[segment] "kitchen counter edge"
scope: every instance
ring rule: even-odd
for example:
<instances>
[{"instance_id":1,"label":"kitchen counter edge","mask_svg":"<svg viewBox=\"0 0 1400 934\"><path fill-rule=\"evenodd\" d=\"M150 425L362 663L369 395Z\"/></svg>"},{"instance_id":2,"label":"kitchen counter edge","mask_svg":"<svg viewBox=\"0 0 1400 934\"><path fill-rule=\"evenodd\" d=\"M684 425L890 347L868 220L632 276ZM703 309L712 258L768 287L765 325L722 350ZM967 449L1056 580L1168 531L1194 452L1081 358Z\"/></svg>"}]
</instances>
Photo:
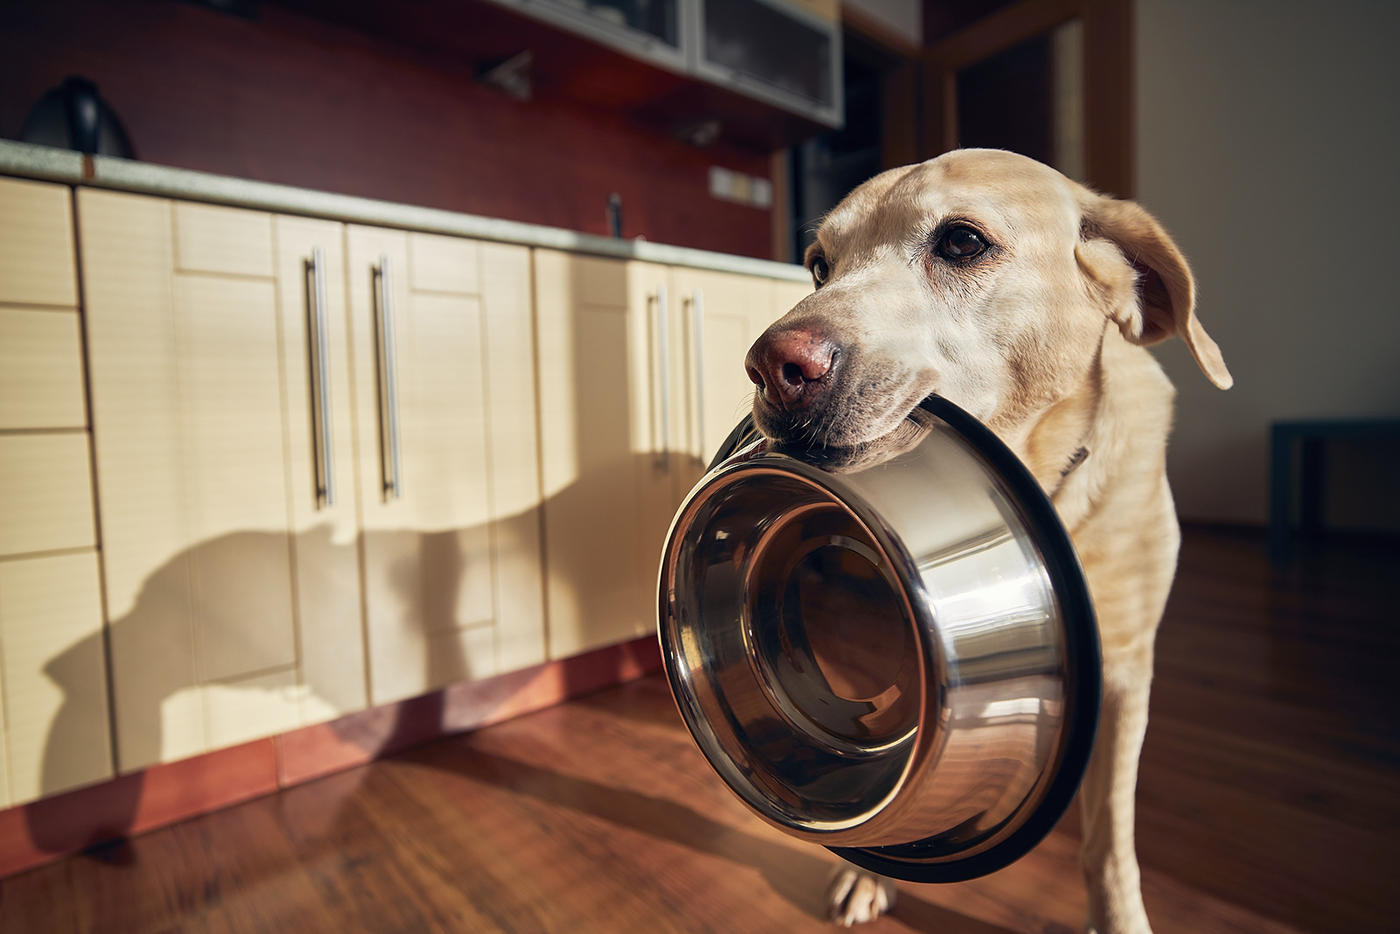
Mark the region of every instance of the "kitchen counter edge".
<instances>
[{"instance_id":1,"label":"kitchen counter edge","mask_svg":"<svg viewBox=\"0 0 1400 934\"><path fill-rule=\"evenodd\" d=\"M802 266L646 241L614 239L563 229L232 177L105 156L88 156L63 149L0 139L0 175L131 192L349 222L503 242L602 256L809 283L810 275Z\"/></svg>"}]
</instances>

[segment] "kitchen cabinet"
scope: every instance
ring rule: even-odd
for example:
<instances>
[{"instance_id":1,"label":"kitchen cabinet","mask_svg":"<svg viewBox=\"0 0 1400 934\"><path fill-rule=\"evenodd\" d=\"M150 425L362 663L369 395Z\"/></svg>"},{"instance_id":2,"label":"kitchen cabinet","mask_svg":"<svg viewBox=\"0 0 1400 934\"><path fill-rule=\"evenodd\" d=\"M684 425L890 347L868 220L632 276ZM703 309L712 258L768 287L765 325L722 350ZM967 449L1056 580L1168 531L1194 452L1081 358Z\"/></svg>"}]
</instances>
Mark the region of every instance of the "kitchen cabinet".
<instances>
[{"instance_id":1,"label":"kitchen cabinet","mask_svg":"<svg viewBox=\"0 0 1400 934\"><path fill-rule=\"evenodd\" d=\"M86 430L86 408L81 348L81 327L76 307L17 306L0 304L0 426L9 431L53 429L59 427Z\"/></svg>"},{"instance_id":2,"label":"kitchen cabinet","mask_svg":"<svg viewBox=\"0 0 1400 934\"><path fill-rule=\"evenodd\" d=\"M664 286L665 267L538 249L534 257L546 563L549 653L554 659L635 637L649 631L652 599L645 581L647 531L655 526L662 505L670 499L671 480L661 459L663 425L660 406L658 288Z\"/></svg>"},{"instance_id":3,"label":"kitchen cabinet","mask_svg":"<svg viewBox=\"0 0 1400 934\"><path fill-rule=\"evenodd\" d=\"M56 433L7 433L0 436L0 514L5 517L0 529L0 554L38 553L96 546L88 458L88 445L85 433L65 432Z\"/></svg>"},{"instance_id":4,"label":"kitchen cabinet","mask_svg":"<svg viewBox=\"0 0 1400 934\"><path fill-rule=\"evenodd\" d=\"M541 661L544 657L528 249L85 189L80 193L98 464L119 759L122 770L182 757Z\"/></svg>"},{"instance_id":5,"label":"kitchen cabinet","mask_svg":"<svg viewBox=\"0 0 1400 934\"><path fill-rule=\"evenodd\" d=\"M825 0L656 0L641 4L618 0L490 0L498 4L674 72L686 74L833 127L842 124L840 27L839 4Z\"/></svg>"},{"instance_id":6,"label":"kitchen cabinet","mask_svg":"<svg viewBox=\"0 0 1400 934\"><path fill-rule=\"evenodd\" d=\"M279 0L278 6L375 36L378 40L468 63L483 81L521 99L606 112L645 131L707 142L717 133L728 142L756 152L772 152L842 125L844 118L842 28L837 0L427 0L416 2L411 13L382 0L347 3L330 0Z\"/></svg>"},{"instance_id":7,"label":"kitchen cabinet","mask_svg":"<svg viewBox=\"0 0 1400 934\"><path fill-rule=\"evenodd\" d=\"M539 479L535 417L529 250L523 247L352 225L347 230L351 323L355 344L356 429L360 442L358 469L364 540L366 626L372 703L383 704L461 680L478 679L545 660L539 529Z\"/></svg>"},{"instance_id":8,"label":"kitchen cabinet","mask_svg":"<svg viewBox=\"0 0 1400 934\"><path fill-rule=\"evenodd\" d=\"M73 240L71 191L65 186L0 178L0 750L0 806L24 802L108 777L112 768L89 443Z\"/></svg>"},{"instance_id":9,"label":"kitchen cabinet","mask_svg":"<svg viewBox=\"0 0 1400 934\"><path fill-rule=\"evenodd\" d=\"M73 252L71 191L65 186L12 178L0 179L0 303L16 306L75 309L78 301Z\"/></svg>"},{"instance_id":10,"label":"kitchen cabinet","mask_svg":"<svg viewBox=\"0 0 1400 934\"><path fill-rule=\"evenodd\" d=\"M684 33L691 28L681 0L650 0L640 3L623 0L602 0L595 2L580 0L491 0L503 6L617 49L627 54L676 71L687 69L687 51L692 42Z\"/></svg>"},{"instance_id":11,"label":"kitchen cabinet","mask_svg":"<svg viewBox=\"0 0 1400 934\"><path fill-rule=\"evenodd\" d=\"M743 366L744 355L757 335L811 288L764 277L582 256L540 249L536 256L536 311L539 324L542 453L545 490L545 540L551 657L560 657L655 631L655 579L664 537L675 511L746 408L752 389Z\"/></svg>"},{"instance_id":12,"label":"kitchen cabinet","mask_svg":"<svg viewBox=\"0 0 1400 934\"><path fill-rule=\"evenodd\" d=\"M747 403L743 355L760 330L807 290L744 260L719 261L746 274L670 265L671 248L627 247L666 261L613 258L617 244L545 231L511 228L525 243L481 242L498 231L478 218L428 218L438 232L386 227L382 205L333 220L276 213L274 198L237 208L85 186L0 178L0 560L0 807L416 695L459 681L488 677L652 633L658 552L674 511Z\"/></svg>"},{"instance_id":13,"label":"kitchen cabinet","mask_svg":"<svg viewBox=\"0 0 1400 934\"><path fill-rule=\"evenodd\" d=\"M357 463L351 355L351 332L347 309L343 225L331 221L274 215L275 262L285 379L288 501L293 560L293 587L303 724L362 709L368 702L360 581L359 524L355 478ZM325 338L325 406L321 406L320 387L312 382L322 372L318 360L321 335ZM316 288L321 287L324 328L318 325Z\"/></svg>"},{"instance_id":14,"label":"kitchen cabinet","mask_svg":"<svg viewBox=\"0 0 1400 934\"><path fill-rule=\"evenodd\" d=\"M844 121L840 14L838 3L815 0L695 0L691 6L692 34L696 37L692 69L698 76L782 108L803 114L830 127L840 127Z\"/></svg>"},{"instance_id":15,"label":"kitchen cabinet","mask_svg":"<svg viewBox=\"0 0 1400 934\"><path fill-rule=\"evenodd\" d=\"M364 706L366 696L351 647L360 641L353 495L326 496L327 475L353 476L353 437L348 418L322 415L348 409L348 351L341 272L341 228L251 211L84 189L78 195L118 762L123 772L282 731Z\"/></svg>"},{"instance_id":16,"label":"kitchen cabinet","mask_svg":"<svg viewBox=\"0 0 1400 934\"><path fill-rule=\"evenodd\" d=\"M808 285L762 277L676 266L671 276L682 316L680 323L685 351L682 367L685 408L685 439L692 466L707 467L737 422L749 412L754 388L743 365L749 348L762 332L812 290ZM700 476L695 472L687 491Z\"/></svg>"}]
</instances>

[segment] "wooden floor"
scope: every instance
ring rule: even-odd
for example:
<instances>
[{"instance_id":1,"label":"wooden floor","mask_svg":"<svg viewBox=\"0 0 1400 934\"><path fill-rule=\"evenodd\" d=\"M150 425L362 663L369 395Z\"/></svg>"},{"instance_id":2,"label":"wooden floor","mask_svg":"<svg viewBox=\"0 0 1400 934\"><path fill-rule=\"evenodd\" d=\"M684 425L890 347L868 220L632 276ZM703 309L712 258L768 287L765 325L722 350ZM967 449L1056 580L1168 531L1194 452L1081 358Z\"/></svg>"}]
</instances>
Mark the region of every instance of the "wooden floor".
<instances>
[{"instance_id":1,"label":"wooden floor","mask_svg":"<svg viewBox=\"0 0 1400 934\"><path fill-rule=\"evenodd\" d=\"M395 932L791 932L832 930L820 919L820 893L832 856L795 843L749 817L705 767L676 716L662 681L650 679L342 773L0 882L0 932ZM1288 573L1269 572L1261 533L1188 529L1179 583L1161 634L1152 721L1141 776L1139 836L1146 901L1157 933L1400 931L1400 757L1400 618L1393 601L1400 551L1394 544L1339 542L1309 553ZM1067 819L1033 854L995 876L955 886L905 886L895 913L864 930L980 934L1079 931L1085 903L1076 865L1077 828Z\"/></svg>"}]
</instances>

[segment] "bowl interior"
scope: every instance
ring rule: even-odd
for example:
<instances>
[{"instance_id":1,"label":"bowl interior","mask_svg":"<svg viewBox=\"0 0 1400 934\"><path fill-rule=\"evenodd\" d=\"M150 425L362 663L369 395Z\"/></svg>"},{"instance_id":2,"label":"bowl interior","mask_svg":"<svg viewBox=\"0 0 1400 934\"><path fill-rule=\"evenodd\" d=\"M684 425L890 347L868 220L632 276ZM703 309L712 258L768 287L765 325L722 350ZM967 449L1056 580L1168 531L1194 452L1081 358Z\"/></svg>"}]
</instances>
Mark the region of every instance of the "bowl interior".
<instances>
[{"instance_id":1,"label":"bowl interior","mask_svg":"<svg viewBox=\"0 0 1400 934\"><path fill-rule=\"evenodd\" d=\"M699 493L679 521L671 546L678 549L672 615L683 657L684 689L678 692L682 710L708 758L739 795L771 819L816 830L849 828L872 817L895 795L909 767L926 701L923 644L893 558L865 522L829 489L805 476L766 467L731 472Z\"/></svg>"}]
</instances>

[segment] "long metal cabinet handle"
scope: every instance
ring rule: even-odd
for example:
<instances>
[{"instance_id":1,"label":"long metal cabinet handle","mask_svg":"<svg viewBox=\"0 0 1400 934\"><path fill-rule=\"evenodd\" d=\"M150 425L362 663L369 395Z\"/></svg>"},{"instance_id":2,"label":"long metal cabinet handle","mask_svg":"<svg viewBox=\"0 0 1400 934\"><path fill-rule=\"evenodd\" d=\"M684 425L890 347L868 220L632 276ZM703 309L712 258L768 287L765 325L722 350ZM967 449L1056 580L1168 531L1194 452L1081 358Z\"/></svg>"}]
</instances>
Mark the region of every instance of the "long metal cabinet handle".
<instances>
[{"instance_id":1,"label":"long metal cabinet handle","mask_svg":"<svg viewBox=\"0 0 1400 934\"><path fill-rule=\"evenodd\" d=\"M310 279L309 283L311 347L313 410L317 506L334 506L335 496L332 424L330 413L330 386L324 256L321 247L315 247L307 267Z\"/></svg>"},{"instance_id":2,"label":"long metal cabinet handle","mask_svg":"<svg viewBox=\"0 0 1400 934\"><path fill-rule=\"evenodd\" d=\"M656 297L657 319L656 319L659 362L658 366L661 442L657 461L660 468L669 471L670 429L670 398L667 291L664 285L658 287Z\"/></svg>"},{"instance_id":3,"label":"long metal cabinet handle","mask_svg":"<svg viewBox=\"0 0 1400 934\"><path fill-rule=\"evenodd\" d=\"M691 302L693 327L696 397L698 443L697 452L704 463L711 454L705 448L706 439L705 422L704 313L703 289L698 288L693 291Z\"/></svg>"},{"instance_id":4,"label":"long metal cabinet handle","mask_svg":"<svg viewBox=\"0 0 1400 934\"><path fill-rule=\"evenodd\" d=\"M403 495L402 472L400 454L399 416L397 385L395 333L393 316L392 283L390 257L382 254L375 276L378 288L378 327L377 332L381 443L381 464L383 476L383 488L386 499L401 499Z\"/></svg>"}]
</instances>

